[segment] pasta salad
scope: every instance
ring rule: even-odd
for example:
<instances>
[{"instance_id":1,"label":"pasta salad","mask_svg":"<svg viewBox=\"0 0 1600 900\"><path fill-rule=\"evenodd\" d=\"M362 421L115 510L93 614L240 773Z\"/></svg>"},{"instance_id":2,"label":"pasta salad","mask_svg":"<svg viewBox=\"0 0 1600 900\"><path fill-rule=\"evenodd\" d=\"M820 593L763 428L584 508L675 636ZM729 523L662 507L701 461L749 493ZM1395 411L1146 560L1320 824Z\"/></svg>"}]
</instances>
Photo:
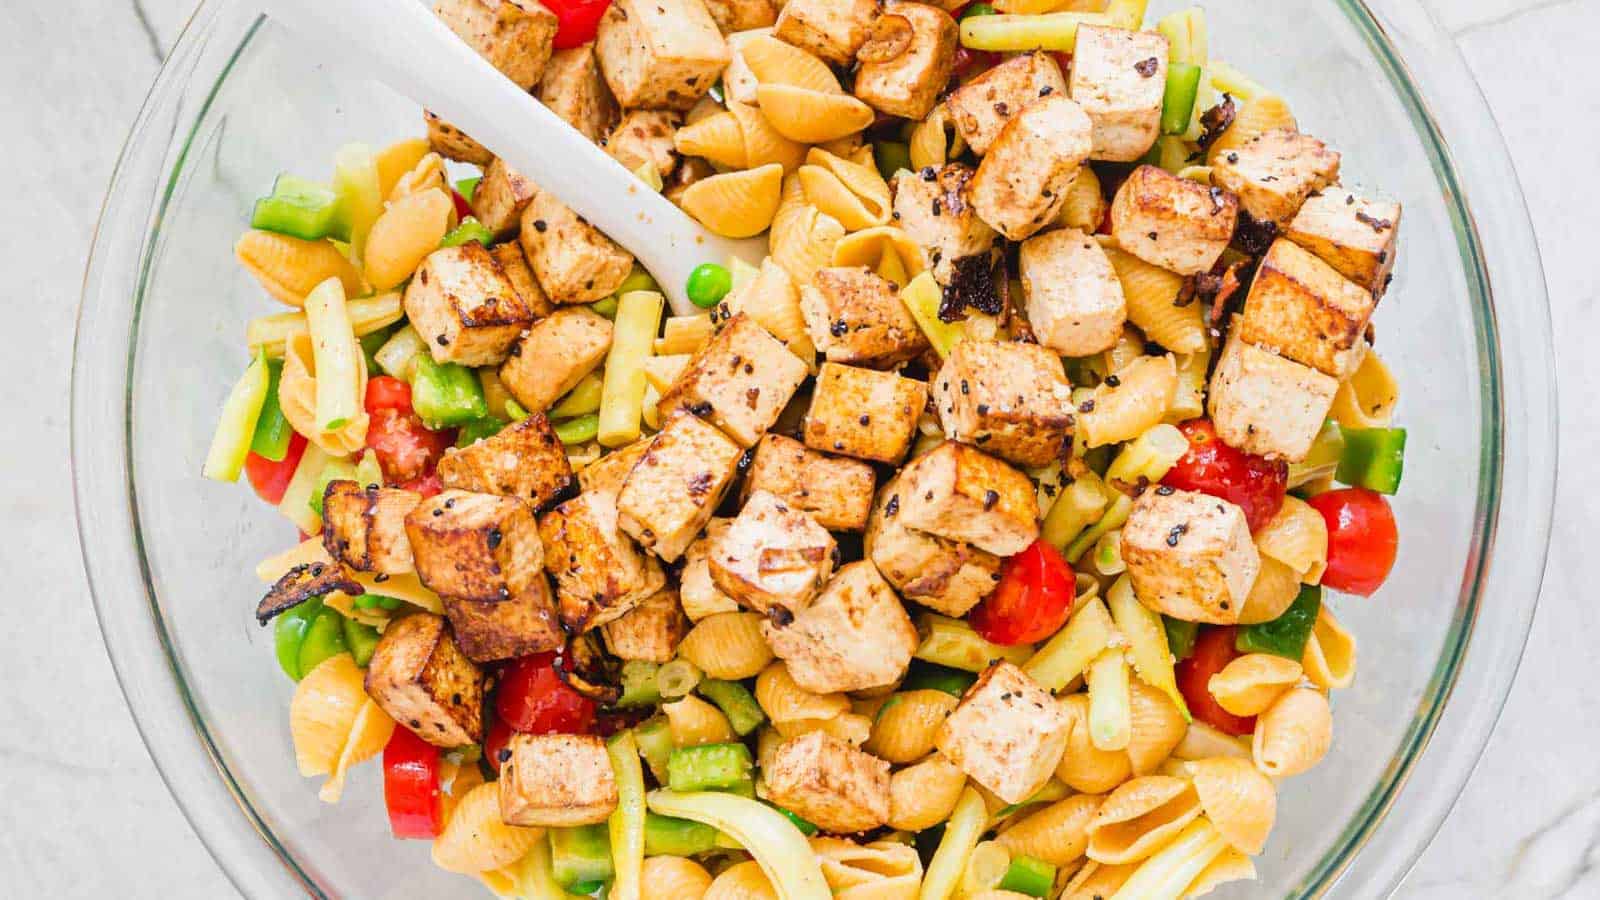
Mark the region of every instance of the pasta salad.
<instances>
[{"instance_id":1,"label":"pasta salad","mask_svg":"<svg viewBox=\"0 0 1600 900\"><path fill-rule=\"evenodd\" d=\"M203 474L249 484L300 531L300 542L257 566L278 665L295 684L288 720L298 768L337 803L351 767L380 756L385 804L395 838L431 841L433 861L508 898L1182 898L1252 877L1275 820L1278 782L1316 767L1332 744L1331 693L1352 683L1357 647L1325 594L1372 595L1392 568L1406 431L1391 425L1398 387L1373 347L1372 313L1392 278L1401 205L1340 184L1340 153L1299 127L1286 99L1209 53L1205 14L1193 7L1146 25L1144 0L887 0L439 0L440 19L506 75L717 235L768 238L763 261L705 260L685 288L700 314L668 316L658 285L627 251L444 119L425 113L426 136L339 149L328 182L281 174L234 248L241 266L286 309L248 324L251 362L227 399Z\"/></svg>"}]
</instances>

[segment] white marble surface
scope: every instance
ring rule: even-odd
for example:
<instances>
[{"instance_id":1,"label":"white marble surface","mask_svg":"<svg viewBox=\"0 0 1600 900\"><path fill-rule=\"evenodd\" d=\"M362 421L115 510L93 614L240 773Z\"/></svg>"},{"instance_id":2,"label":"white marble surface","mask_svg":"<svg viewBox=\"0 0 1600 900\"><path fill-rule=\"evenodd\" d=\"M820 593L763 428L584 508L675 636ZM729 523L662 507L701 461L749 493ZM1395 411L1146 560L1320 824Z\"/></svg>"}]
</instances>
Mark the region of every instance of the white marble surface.
<instances>
[{"instance_id":1,"label":"white marble surface","mask_svg":"<svg viewBox=\"0 0 1600 900\"><path fill-rule=\"evenodd\" d=\"M0 224L0 240L14 340L0 359L0 383L12 426L0 436L0 501L5 523L0 555L12 594L0 607L0 679L7 684L7 720L0 744L0 895L55 897L227 897L234 893L171 801L133 728L101 644L81 571L68 487L67 384L76 298L94 219L121 140L163 55L180 30L194 0L10 0L0 5L0 81L11 126L7 149L23 199ZM1600 141L1600 108L1590 67L1600 30L1600 0L1435 0L1442 20L1457 37L1510 143L1538 232L1554 310L1561 377L1563 465L1549 572L1528 652L1500 726L1461 802L1398 895L1413 900L1495 896L1533 900L1600 896L1600 732L1600 697L1572 661L1593 659L1600 609L1579 581L1579 563L1600 523L1600 480L1584 454L1600 436L1590 399L1600 388L1600 357L1582 343L1600 327L1600 270L1593 258L1600 182L1591 171Z\"/></svg>"}]
</instances>

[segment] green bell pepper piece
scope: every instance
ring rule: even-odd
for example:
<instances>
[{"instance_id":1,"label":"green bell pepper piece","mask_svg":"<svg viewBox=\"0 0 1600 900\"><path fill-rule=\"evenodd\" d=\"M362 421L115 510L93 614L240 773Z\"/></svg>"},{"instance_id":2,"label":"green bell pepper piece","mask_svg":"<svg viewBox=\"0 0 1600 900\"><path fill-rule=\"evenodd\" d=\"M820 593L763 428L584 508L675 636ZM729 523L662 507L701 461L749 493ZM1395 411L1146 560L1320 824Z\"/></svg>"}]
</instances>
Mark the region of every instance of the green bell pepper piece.
<instances>
[{"instance_id":1,"label":"green bell pepper piece","mask_svg":"<svg viewBox=\"0 0 1600 900\"><path fill-rule=\"evenodd\" d=\"M908 144L896 141L878 141L873 146L875 164L882 177L886 180L892 179L895 173L902 169L910 170L912 167Z\"/></svg>"},{"instance_id":2,"label":"green bell pepper piece","mask_svg":"<svg viewBox=\"0 0 1600 900\"><path fill-rule=\"evenodd\" d=\"M582 882L609 880L615 874L607 825L600 824L550 829L552 872L557 883L568 888Z\"/></svg>"},{"instance_id":3,"label":"green bell pepper piece","mask_svg":"<svg viewBox=\"0 0 1600 900\"><path fill-rule=\"evenodd\" d=\"M668 785L673 791L686 792L735 788L743 781L753 779L753 760L746 745L735 743L720 743L673 749L668 761Z\"/></svg>"},{"instance_id":4,"label":"green bell pepper piece","mask_svg":"<svg viewBox=\"0 0 1600 900\"><path fill-rule=\"evenodd\" d=\"M712 851L718 847L718 831L714 827L689 820L647 813L645 823L645 851L647 856L668 855L687 857Z\"/></svg>"},{"instance_id":5,"label":"green bell pepper piece","mask_svg":"<svg viewBox=\"0 0 1600 900\"><path fill-rule=\"evenodd\" d=\"M1322 592L1320 585L1304 585L1290 607L1277 618L1269 622L1239 627L1236 633L1235 646L1242 653L1266 653L1300 661L1320 611Z\"/></svg>"},{"instance_id":6,"label":"green bell pepper piece","mask_svg":"<svg viewBox=\"0 0 1600 900\"><path fill-rule=\"evenodd\" d=\"M300 646L297 658L298 670L302 678L308 674L319 664L329 658L349 650L344 638L343 625L344 617L335 609L323 606L311 621Z\"/></svg>"},{"instance_id":7,"label":"green bell pepper piece","mask_svg":"<svg viewBox=\"0 0 1600 900\"><path fill-rule=\"evenodd\" d=\"M1163 623L1171 652L1176 660L1186 659L1193 654L1199 624L1163 615Z\"/></svg>"},{"instance_id":8,"label":"green bell pepper piece","mask_svg":"<svg viewBox=\"0 0 1600 900\"><path fill-rule=\"evenodd\" d=\"M906 691L930 689L942 691L958 698L962 697L966 691L977 679L975 674L914 659L910 670L900 689Z\"/></svg>"},{"instance_id":9,"label":"green bell pepper piece","mask_svg":"<svg viewBox=\"0 0 1600 900\"><path fill-rule=\"evenodd\" d=\"M511 424L504 420L492 416L466 423L460 427L455 447L460 448L467 447L481 439L492 437Z\"/></svg>"},{"instance_id":10,"label":"green bell pepper piece","mask_svg":"<svg viewBox=\"0 0 1600 900\"><path fill-rule=\"evenodd\" d=\"M656 675L660 665L644 660L630 660L623 663L620 674L621 692L616 704L619 707L632 707L651 706L660 702L662 698L657 685Z\"/></svg>"},{"instance_id":11,"label":"green bell pepper piece","mask_svg":"<svg viewBox=\"0 0 1600 900\"><path fill-rule=\"evenodd\" d=\"M1042 898L1048 896L1053 885L1056 872L1055 866L1030 856L1022 855L1012 859L1009 867L999 885L1000 890L1020 893Z\"/></svg>"},{"instance_id":12,"label":"green bell pepper piece","mask_svg":"<svg viewBox=\"0 0 1600 900\"><path fill-rule=\"evenodd\" d=\"M614 319L617 313L618 305L618 300L616 295L612 295L595 302L590 307L593 312L607 319Z\"/></svg>"},{"instance_id":13,"label":"green bell pepper piece","mask_svg":"<svg viewBox=\"0 0 1600 900\"><path fill-rule=\"evenodd\" d=\"M594 881L586 881L573 884L568 889L571 893L584 896L592 895L607 883L598 879Z\"/></svg>"},{"instance_id":14,"label":"green bell pepper piece","mask_svg":"<svg viewBox=\"0 0 1600 900\"><path fill-rule=\"evenodd\" d=\"M283 172L276 178L271 195L256 200L251 217L251 228L279 233L306 240L318 240L329 237L348 241L350 234L350 223L337 193L331 187Z\"/></svg>"},{"instance_id":15,"label":"green bell pepper piece","mask_svg":"<svg viewBox=\"0 0 1600 900\"><path fill-rule=\"evenodd\" d=\"M470 203L474 196L476 189L482 180L481 176L461 179L457 181L454 186L457 192Z\"/></svg>"},{"instance_id":16,"label":"green bell pepper piece","mask_svg":"<svg viewBox=\"0 0 1600 900\"><path fill-rule=\"evenodd\" d=\"M674 750L674 746L668 721L662 716L656 716L634 727L635 739L644 760L658 782L665 783L668 779L670 758Z\"/></svg>"},{"instance_id":17,"label":"green bell pepper piece","mask_svg":"<svg viewBox=\"0 0 1600 900\"><path fill-rule=\"evenodd\" d=\"M378 373L383 371L377 359L376 354L387 342L396 330L396 326L390 325L361 336L358 340L367 363L369 373Z\"/></svg>"},{"instance_id":18,"label":"green bell pepper piece","mask_svg":"<svg viewBox=\"0 0 1600 900\"><path fill-rule=\"evenodd\" d=\"M698 692L712 701L727 717L735 732L742 737L748 735L766 721L766 716L749 690L737 681L711 680L701 680L697 688Z\"/></svg>"},{"instance_id":19,"label":"green bell pepper piece","mask_svg":"<svg viewBox=\"0 0 1600 900\"><path fill-rule=\"evenodd\" d=\"M460 246L471 241L476 241L484 246L488 246L493 241L494 233L475 218L470 216L461 220L459 224L442 238L439 245L441 249Z\"/></svg>"},{"instance_id":20,"label":"green bell pepper piece","mask_svg":"<svg viewBox=\"0 0 1600 900\"><path fill-rule=\"evenodd\" d=\"M1402 478L1407 431L1403 428L1344 429L1344 448L1335 473L1335 480L1348 485L1366 488L1384 494L1395 494Z\"/></svg>"},{"instance_id":21,"label":"green bell pepper piece","mask_svg":"<svg viewBox=\"0 0 1600 900\"><path fill-rule=\"evenodd\" d=\"M380 637L376 628L342 616L343 620L343 637L358 667L367 668Z\"/></svg>"},{"instance_id":22,"label":"green bell pepper piece","mask_svg":"<svg viewBox=\"0 0 1600 900\"><path fill-rule=\"evenodd\" d=\"M367 609L380 608L391 611L399 609L403 601L395 598L368 593L364 593L353 600L353 607L360 609Z\"/></svg>"},{"instance_id":23,"label":"green bell pepper piece","mask_svg":"<svg viewBox=\"0 0 1600 900\"><path fill-rule=\"evenodd\" d=\"M1192 117L1202 71L1200 66L1182 62L1169 62L1161 119L1162 133L1169 135L1179 135L1187 131Z\"/></svg>"},{"instance_id":24,"label":"green bell pepper piece","mask_svg":"<svg viewBox=\"0 0 1600 900\"><path fill-rule=\"evenodd\" d=\"M299 663L299 654L312 621L324 608L320 599L312 598L278 615L274 625L274 641L275 655L283 671L294 681L299 681L302 675Z\"/></svg>"},{"instance_id":25,"label":"green bell pepper piece","mask_svg":"<svg viewBox=\"0 0 1600 900\"><path fill-rule=\"evenodd\" d=\"M599 428L599 416L595 414L586 414L553 425L553 430L562 443L569 446L584 443L593 439L597 436Z\"/></svg>"},{"instance_id":26,"label":"green bell pepper piece","mask_svg":"<svg viewBox=\"0 0 1600 900\"><path fill-rule=\"evenodd\" d=\"M434 429L459 426L487 417L489 412L480 382L472 369L453 363L436 363L428 353L419 353L416 358L412 379L412 406L427 426Z\"/></svg>"},{"instance_id":27,"label":"green bell pepper piece","mask_svg":"<svg viewBox=\"0 0 1600 900\"><path fill-rule=\"evenodd\" d=\"M331 482L337 480L355 480L357 476L357 466L347 460L335 458L328 461L319 475L315 490L309 499L309 505L318 517L322 516L325 491Z\"/></svg>"},{"instance_id":28,"label":"green bell pepper piece","mask_svg":"<svg viewBox=\"0 0 1600 900\"><path fill-rule=\"evenodd\" d=\"M270 461L278 462L284 459L294 430L282 412L279 401L279 388L283 364L281 360L267 360L269 378L267 392L257 419L251 442L250 451Z\"/></svg>"},{"instance_id":29,"label":"green bell pepper piece","mask_svg":"<svg viewBox=\"0 0 1600 900\"><path fill-rule=\"evenodd\" d=\"M791 811L775 804L767 804L788 819L808 838L818 833L819 827Z\"/></svg>"}]
</instances>

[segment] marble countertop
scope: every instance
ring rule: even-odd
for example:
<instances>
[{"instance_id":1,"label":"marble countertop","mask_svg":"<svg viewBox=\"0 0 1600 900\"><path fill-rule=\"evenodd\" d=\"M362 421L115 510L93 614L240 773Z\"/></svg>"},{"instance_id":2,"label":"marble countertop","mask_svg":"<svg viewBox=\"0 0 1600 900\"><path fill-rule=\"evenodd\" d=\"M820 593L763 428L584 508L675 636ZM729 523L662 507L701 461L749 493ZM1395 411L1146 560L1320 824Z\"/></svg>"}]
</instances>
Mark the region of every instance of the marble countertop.
<instances>
[{"instance_id":1,"label":"marble countertop","mask_svg":"<svg viewBox=\"0 0 1600 900\"><path fill-rule=\"evenodd\" d=\"M12 158L18 162L23 201L0 225L10 303L23 311L22 341L0 357L0 384L27 385L8 392L12 427L0 435L0 505L7 523L0 554L13 585L11 601L0 605L0 671L8 685L8 726L0 737L0 892L16 896L227 897L235 894L171 800L135 731L100 640L81 569L69 490L67 390L76 298L96 214L120 143L159 64L189 15L194 0L18 0L0 5L0 78L8 87ZM1413 900L1495 896L1535 900L1600 896L1600 737L1600 699L1569 661L1592 659L1600 612L1578 581L1588 537L1600 528L1600 475L1574 455L1600 438L1589 395L1600 390L1600 356L1584 343L1600 328L1600 269L1592 259L1600 180L1570 167L1600 143L1600 108L1585 66L1600 35L1600 0L1433 0L1487 95L1519 171L1540 243L1557 329L1564 459L1543 601L1508 705L1471 785L1397 896Z\"/></svg>"}]
</instances>

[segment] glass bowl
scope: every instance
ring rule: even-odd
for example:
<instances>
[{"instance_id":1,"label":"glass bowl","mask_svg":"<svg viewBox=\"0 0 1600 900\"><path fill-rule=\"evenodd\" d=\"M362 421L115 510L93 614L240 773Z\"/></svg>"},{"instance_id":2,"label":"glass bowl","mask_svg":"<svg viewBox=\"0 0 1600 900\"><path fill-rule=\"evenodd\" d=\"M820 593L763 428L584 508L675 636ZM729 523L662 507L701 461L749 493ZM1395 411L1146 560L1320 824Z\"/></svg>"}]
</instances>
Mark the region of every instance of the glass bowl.
<instances>
[{"instance_id":1,"label":"glass bowl","mask_svg":"<svg viewBox=\"0 0 1600 900\"><path fill-rule=\"evenodd\" d=\"M273 664L270 630L254 625L254 563L294 541L292 527L243 488L218 485L197 476L222 399L244 364L243 324L274 307L230 254L253 200L280 170L327 172L334 149L350 139L377 143L421 132L421 115L405 100L334 60L318 58L246 0L209 0L202 4L161 72L123 153L106 201L85 282L74 361L73 452L80 535L107 646L150 753L197 832L244 895L480 896L482 887L432 867L426 844L389 839L376 764L357 768L341 805L320 804L313 783L297 776L286 722L291 686ZM1515 178L1483 99L1449 39L1417 2L1235 0L1210 7L1213 51L1289 97L1304 128L1343 151L1346 177L1406 202L1398 278L1376 317L1379 345L1405 390L1398 420L1411 430L1405 487L1395 504L1403 535L1396 573L1377 597L1333 601L1362 644L1356 685L1335 695L1336 743L1320 768L1286 782L1258 883L1230 887L1225 896L1380 896L1392 890L1435 832L1472 770L1510 687L1535 605L1546 551L1555 466L1555 402L1547 303L1537 253ZM1152 17L1179 4L1153 2Z\"/></svg>"}]
</instances>

